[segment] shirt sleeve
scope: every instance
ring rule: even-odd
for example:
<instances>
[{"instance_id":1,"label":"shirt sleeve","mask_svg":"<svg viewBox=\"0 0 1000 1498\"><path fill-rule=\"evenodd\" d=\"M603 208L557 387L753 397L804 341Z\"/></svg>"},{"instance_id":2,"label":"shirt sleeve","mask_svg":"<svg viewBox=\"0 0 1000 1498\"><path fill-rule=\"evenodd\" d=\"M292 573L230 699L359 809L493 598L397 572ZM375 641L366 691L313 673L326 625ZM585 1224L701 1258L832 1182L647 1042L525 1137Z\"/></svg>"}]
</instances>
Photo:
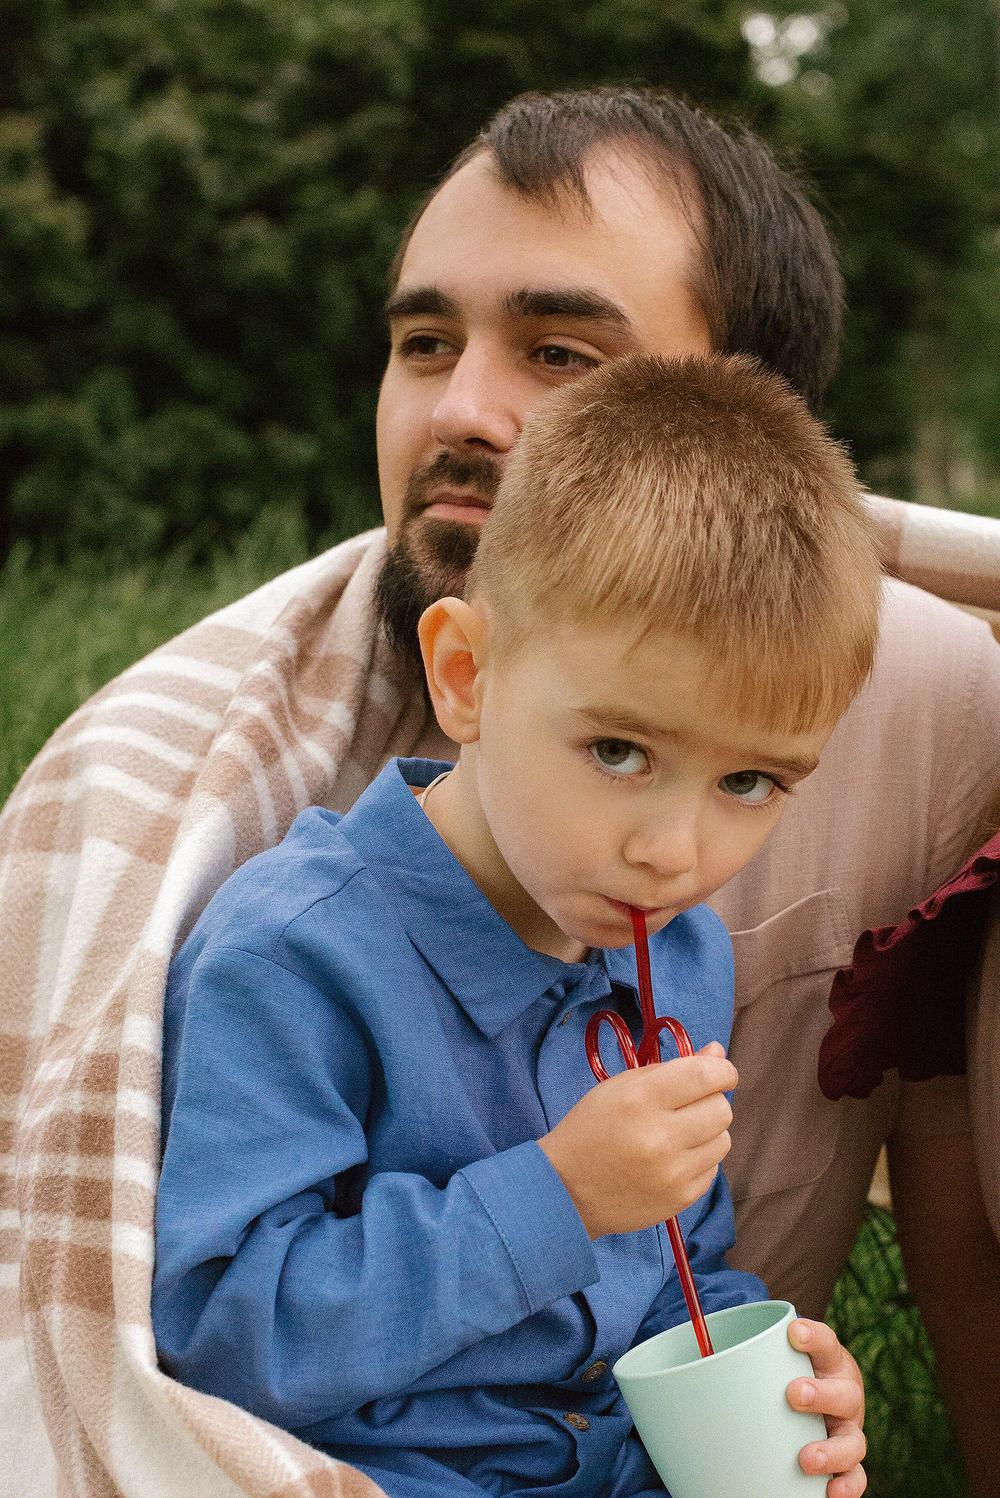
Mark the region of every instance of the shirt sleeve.
<instances>
[{"instance_id":1,"label":"shirt sleeve","mask_svg":"<svg viewBox=\"0 0 1000 1498\"><path fill-rule=\"evenodd\" d=\"M680 1215L680 1224L702 1307L706 1315L713 1310L768 1299L767 1287L755 1274L731 1268L724 1256L732 1246L735 1236L733 1209L728 1183L720 1167L709 1193ZM668 1240L663 1248L668 1270L664 1283L634 1339L636 1344L685 1320L688 1311Z\"/></svg>"},{"instance_id":2,"label":"shirt sleeve","mask_svg":"<svg viewBox=\"0 0 1000 1498\"><path fill-rule=\"evenodd\" d=\"M348 1412L380 1396L397 1394L454 1354L518 1323L552 1301L591 1285L599 1275L593 1249L568 1193L537 1143L530 1141L467 1165L442 1186L408 1172L374 1174L355 1201L367 1157L364 1119L380 1080L359 1027L329 996L275 963L245 951L216 949L193 966L165 1065L168 1124L157 1210L153 1321L161 1365L176 1378L290 1429Z\"/></svg>"},{"instance_id":3,"label":"shirt sleeve","mask_svg":"<svg viewBox=\"0 0 1000 1498\"><path fill-rule=\"evenodd\" d=\"M947 878L996 828L997 797L1000 793L1000 643L984 622L961 617L962 633L955 633L954 651L961 651L962 674L942 723L940 758L935 768L940 774L932 804L933 818L926 883L930 890ZM928 700L927 711L943 712L939 701Z\"/></svg>"}]
</instances>

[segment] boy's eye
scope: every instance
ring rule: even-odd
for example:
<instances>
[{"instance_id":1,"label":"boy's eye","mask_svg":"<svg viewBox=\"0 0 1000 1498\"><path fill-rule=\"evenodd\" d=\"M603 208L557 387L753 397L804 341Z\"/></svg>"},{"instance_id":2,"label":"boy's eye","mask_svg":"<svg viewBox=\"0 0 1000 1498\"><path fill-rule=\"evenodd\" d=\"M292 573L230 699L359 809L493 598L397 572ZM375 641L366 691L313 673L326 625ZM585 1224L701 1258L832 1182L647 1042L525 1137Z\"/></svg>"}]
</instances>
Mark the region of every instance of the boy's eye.
<instances>
[{"instance_id":1,"label":"boy's eye","mask_svg":"<svg viewBox=\"0 0 1000 1498\"><path fill-rule=\"evenodd\" d=\"M773 778L761 772L751 771L742 771L725 776L720 782L721 787L730 795L739 800L752 804L760 804L768 800L774 790L779 788Z\"/></svg>"},{"instance_id":2,"label":"boy's eye","mask_svg":"<svg viewBox=\"0 0 1000 1498\"><path fill-rule=\"evenodd\" d=\"M647 767L647 758L644 751L629 741L614 739L600 739L589 744L590 753L601 768L618 776L628 776L638 774Z\"/></svg>"}]
</instances>

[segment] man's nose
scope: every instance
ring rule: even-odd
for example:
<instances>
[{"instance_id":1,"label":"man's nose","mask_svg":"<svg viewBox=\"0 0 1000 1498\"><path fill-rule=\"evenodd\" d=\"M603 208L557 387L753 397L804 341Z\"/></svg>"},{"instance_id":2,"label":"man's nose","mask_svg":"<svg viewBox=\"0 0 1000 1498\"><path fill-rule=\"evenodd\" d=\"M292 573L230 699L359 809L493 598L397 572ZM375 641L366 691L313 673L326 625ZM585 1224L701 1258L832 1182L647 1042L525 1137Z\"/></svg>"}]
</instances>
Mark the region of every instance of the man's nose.
<instances>
[{"instance_id":1,"label":"man's nose","mask_svg":"<svg viewBox=\"0 0 1000 1498\"><path fill-rule=\"evenodd\" d=\"M432 430L434 438L445 447L455 449L472 446L506 454L513 448L520 434L521 422L514 398L512 372L504 370L503 361L491 355L489 350L467 346L452 369L446 387L432 413Z\"/></svg>"},{"instance_id":2,"label":"man's nose","mask_svg":"<svg viewBox=\"0 0 1000 1498\"><path fill-rule=\"evenodd\" d=\"M663 879L677 878L689 872L696 865L698 840L695 816L686 809L648 819L633 829L627 839L623 850L625 859L631 865L648 869L651 875Z\"/></svg>"}]
</instances>

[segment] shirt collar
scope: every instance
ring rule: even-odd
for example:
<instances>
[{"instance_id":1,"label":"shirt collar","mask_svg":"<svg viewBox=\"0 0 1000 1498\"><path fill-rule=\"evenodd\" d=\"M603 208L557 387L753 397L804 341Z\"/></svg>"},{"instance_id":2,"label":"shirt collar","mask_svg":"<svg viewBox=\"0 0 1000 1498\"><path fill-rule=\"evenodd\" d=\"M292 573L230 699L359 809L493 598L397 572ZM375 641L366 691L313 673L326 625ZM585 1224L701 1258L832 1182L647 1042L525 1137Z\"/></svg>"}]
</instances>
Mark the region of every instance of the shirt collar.
<instances>
[{"instance_id":1,"label":"shirt collar","mask_svg":"<svg viewBox=\"0 0 1000 1498\"><path fill-rule=\"evenodd\" d=\"M563 993L579 987L578 998L598 998L608 993L611 962L622 954L594 950L584 962L571 963L531 950L499 915L438 834L420 806L410 787L423 788L451 765L433 760L402 759L389 762L339 824L339 831L349 840L372 874L390 896L407 935L463 1009L486 1037L492 1040L553 986L563 984ZM634 984L634 976L617 980Z\"/></svg>"},{"instance_id":2,"label":"shirt collar","mask_svg":"<svg viewBox=\"0 0 1000 1498\"><path fill-rule=\"evenodd\" d=\"M629 990L638 1003L638 982L635 953L633 945L627 945L623 948L607 949L603 951L604 964L610 983Z\"/></svg>"}]
</instances>

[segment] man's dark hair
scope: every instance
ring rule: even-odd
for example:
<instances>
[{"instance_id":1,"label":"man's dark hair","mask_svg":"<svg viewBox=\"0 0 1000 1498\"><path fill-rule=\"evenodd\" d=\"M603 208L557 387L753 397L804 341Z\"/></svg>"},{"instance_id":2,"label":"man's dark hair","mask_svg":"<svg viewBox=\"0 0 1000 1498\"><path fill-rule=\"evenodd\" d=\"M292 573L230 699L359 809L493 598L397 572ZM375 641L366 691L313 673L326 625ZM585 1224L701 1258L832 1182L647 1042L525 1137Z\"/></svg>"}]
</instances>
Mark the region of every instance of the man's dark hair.
<instances>
[{"instance_id":1,"label":"man's dark hair","mask_svg":"<svg viewBox=\"0 0 1000 1498\"><path fill-rule=\"evenodd\" d=\"M742 124L725 125L662 89L614 86L548 94L524 93L504 106L455 160L420 208L462 167L485 150L491 153L501 183L531 199L554 197L566 190L589 208L583 165L595 147L629 145L662 172L679 196L701 252L695 287L717 352L750 354L785 377L815 410L837 366L843 307L843 286L828 231L792 173L778 163L767 146ZM394 267L396 275L418 211L406 234Z\"/></svg>"}]
</instances>

